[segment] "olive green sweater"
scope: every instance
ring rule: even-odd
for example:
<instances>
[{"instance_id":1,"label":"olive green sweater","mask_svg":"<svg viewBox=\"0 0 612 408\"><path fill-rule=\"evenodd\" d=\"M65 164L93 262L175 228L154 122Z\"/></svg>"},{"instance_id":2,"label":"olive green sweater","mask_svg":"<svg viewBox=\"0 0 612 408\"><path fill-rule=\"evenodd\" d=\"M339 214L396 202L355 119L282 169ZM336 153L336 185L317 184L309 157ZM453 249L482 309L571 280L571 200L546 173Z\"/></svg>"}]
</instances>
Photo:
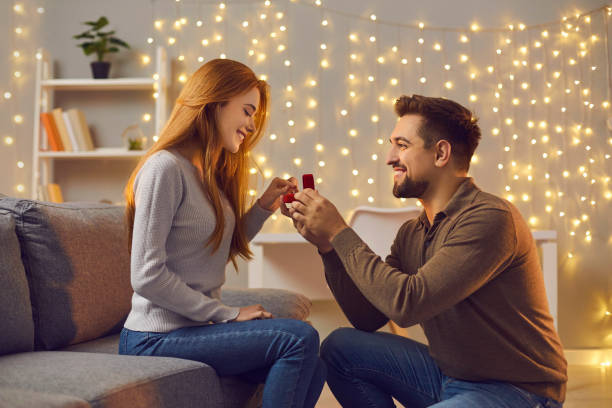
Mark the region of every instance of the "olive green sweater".
<instances>
[{"instance_id":1,"label":"olive green sweater","mask_svg":"<svg viewBox=\"0 0 612 408\"><path fill-rule=\"evenodd\" d=\"M346 228L332 240L334 250L322 255L328 284L347 317L356 328L368 331L376 330L391 320L403 327L421 324L429 343L429 352L445 375L468 381L498 380L508 382L533 393L560 401L564 401L567 377L565 357L549 310L536 247L531 232L518 210L511 203L478 189L470 178L466 178L443 210L435 216L431 226L424 212L417 218L407 221L399 230L386 261L382 261L359 237L352 229Z\"/></svg>"}]
</instances>

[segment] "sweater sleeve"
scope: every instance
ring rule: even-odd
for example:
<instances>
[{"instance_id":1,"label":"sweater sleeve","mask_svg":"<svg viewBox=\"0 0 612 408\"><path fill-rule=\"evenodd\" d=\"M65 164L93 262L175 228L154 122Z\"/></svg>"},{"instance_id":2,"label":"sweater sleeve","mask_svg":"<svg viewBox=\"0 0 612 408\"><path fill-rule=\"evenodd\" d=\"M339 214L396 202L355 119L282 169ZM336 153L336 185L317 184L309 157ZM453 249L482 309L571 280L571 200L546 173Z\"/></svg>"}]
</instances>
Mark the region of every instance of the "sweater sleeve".
<instances>
[{"instance_id":1,"label":"sweater sleeve","mask_svg":"<svg viewBox=\"0 0 612 408\"><path fill-rule=\"evenodd\" d=\"M323 261L326 279L329 287L342 310L347 318L355 328L366 331L376 331L390 320L367 300L348 274L335 250L329 252L321 255Z\"/></svg>"},{"instance_id":2,"label":"sweater sleeve","mask_svg":"<svg viewBox=\"0 0 612 408\"><path fill-rule=\"evenodd\" d=\"M267 210L260 206L259 202L257 200L247 212L244 217L244 219L248 241L250 242L261 229L264 223L274 212Z\"/></svg>"},{"instance_id":3,"label":"sweater sleeve","mask_svg":"<svg viewBox=\"0 0 612 408\"><path fill-rule=\"evenodd\" d=\"M470 295L496 276L511 263L516 246L516 237L512 217L508 212L496 209L486 209L469 214L459 221L442 246L418 271L402 271L394 259L391 264L382 261L360 238L351 228L346 228L333 239L332 244L348 275L362 294L372 305L399 325L405 327L422 322L453 306ZM408 240L411 238L404 236L399 239Z\"/></svg>"},{"instance_id":4,"label":"sweater sleeve","mask_svg":"<svg viewBox=\"0 0 612 408\"><path fill-rule=\"evenodd\" d=\"M191 288L175 273L168 268L167 263L166 242L172 226L173 219L180 205L183 194L183 182L182 175L178 166L170 156L158 155L149 159L141 169L134 183L135 199L135 210L131 257L131 283L135 292L159 306L198 322L221 322L233 319L238 316L239 308L225 306L219 301Z\"/></svg>"}]
</instances>

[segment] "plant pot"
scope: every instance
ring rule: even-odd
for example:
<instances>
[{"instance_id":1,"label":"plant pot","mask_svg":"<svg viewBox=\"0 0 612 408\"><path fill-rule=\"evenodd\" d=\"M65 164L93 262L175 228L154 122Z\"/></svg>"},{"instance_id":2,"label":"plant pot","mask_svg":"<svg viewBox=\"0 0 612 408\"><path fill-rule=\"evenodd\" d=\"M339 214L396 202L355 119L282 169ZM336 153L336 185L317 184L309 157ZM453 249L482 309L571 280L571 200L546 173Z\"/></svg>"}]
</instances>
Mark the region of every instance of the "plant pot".
<instances>
[{"instance_id":1,"label":"plant pot","mask_svg":"<svg viewBox=\"0 0 612 408\"><path fill-rule=\"evenodd\" d=\"M95 79L104 79L108 78L110 67L110 62L100 61L94 61L96 62L91 62L91 67L94 80Z\"/></svg>"}]
</instances>

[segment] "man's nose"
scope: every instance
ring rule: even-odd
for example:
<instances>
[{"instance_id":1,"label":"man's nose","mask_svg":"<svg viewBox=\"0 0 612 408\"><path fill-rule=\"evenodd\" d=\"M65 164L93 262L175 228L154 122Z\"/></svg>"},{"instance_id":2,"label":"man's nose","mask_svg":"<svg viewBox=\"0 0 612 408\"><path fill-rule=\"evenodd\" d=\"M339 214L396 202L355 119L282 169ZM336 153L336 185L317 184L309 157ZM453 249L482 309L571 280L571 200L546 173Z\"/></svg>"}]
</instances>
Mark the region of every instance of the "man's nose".
<instances>
[{"instance_id":1,"label":"man's nose","mask_svg":"<svg viewBox=\"0 0 612 408\"><path fill-rule=\"evenodd\" d=\"M395 150L392 146L387 153L386 162L387 165L393 165L397 163L399 161Z\"/></svg>"}]
</instances>

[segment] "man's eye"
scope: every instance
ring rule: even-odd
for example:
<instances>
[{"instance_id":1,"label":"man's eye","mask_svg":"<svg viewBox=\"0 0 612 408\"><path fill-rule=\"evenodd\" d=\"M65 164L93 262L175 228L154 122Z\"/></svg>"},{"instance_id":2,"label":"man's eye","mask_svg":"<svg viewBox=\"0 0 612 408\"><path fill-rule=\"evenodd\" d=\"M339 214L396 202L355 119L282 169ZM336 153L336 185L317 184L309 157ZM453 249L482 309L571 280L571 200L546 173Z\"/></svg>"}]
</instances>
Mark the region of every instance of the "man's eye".
<instances>
[{"instance_id":1,"label":"man's eye","mask_svg":"<svg viewBox=\"0 0 612 408\"><path fill-rule=\"evenodd\" d=\"M407 148L407 145L403 144L398 144L398 147L401 149L403 149Z\"/></svg>"}]
</instances>

